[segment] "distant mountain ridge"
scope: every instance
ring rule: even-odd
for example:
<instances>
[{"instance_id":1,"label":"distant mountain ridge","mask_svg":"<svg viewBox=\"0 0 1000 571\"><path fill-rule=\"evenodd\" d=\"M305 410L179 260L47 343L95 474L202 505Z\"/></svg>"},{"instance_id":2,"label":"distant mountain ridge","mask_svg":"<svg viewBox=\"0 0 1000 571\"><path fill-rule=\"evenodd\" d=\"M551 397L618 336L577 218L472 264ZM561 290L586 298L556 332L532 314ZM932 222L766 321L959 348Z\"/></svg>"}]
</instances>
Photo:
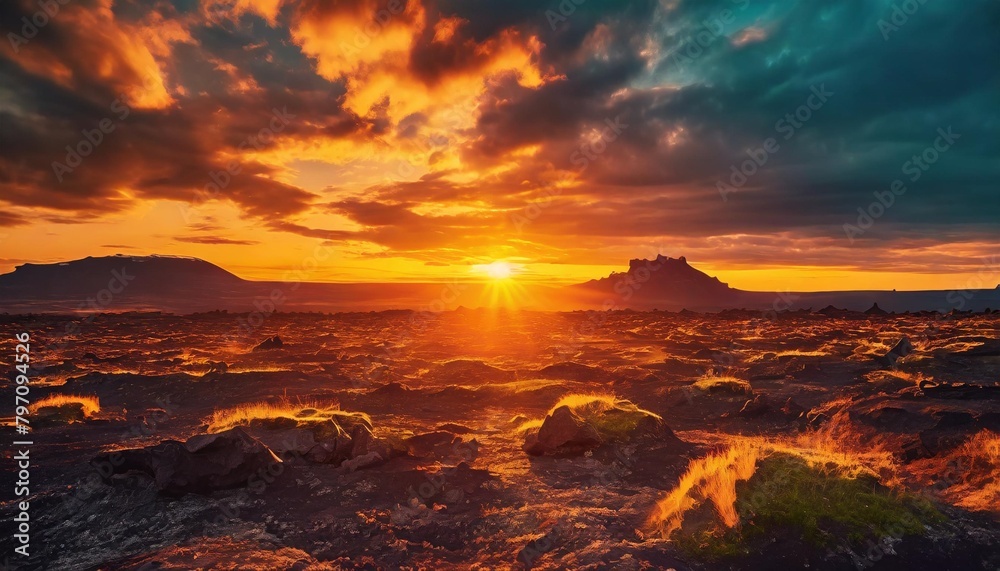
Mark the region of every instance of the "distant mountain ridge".
<instances>
[{"instance_id":1,"label":"distant mountain ridge","mask_svg":"<svg viewBox=\"0 0 1000 571\"><path fill-rule=\"evenodd\" d=\"M145 288L156 290L169 290L240 285L247 282L218 266L197 258L159 255L143 256L117 255L102 257L88 257L72 261L42 264L28 263L17 266L12 273L0 276L0 287L6 292L21 290L42 295L62 295L82 290L98 291L116 283L124 290L139 276Z\"/></svg>"},{"instance_id":2,"label":"distant mountain ridge","mask_svg":"<svg viewBox=\"0 0 1000 571\"><path fill-rule=\"evenodd\" d=\"M137 256L119 255L92 257L57 263L27 263L17 266L13 272L0 276L0 310L18 313L37 311L42 312L70 311L171 310L191 311L220 308L231 295L252 297L260 288L218 266L197 258L157 255Z\"/></svg>"},{"instance_id":3,"label":"distant mountain ridge","mask_svg":"<svg viewBox=\"0 0 1000 571\"><path fill-rule=\"evenodd\" d=\"M246 280L214 264L198 258L159 255L136 256L118 255L56 263L19 265L13 272L0 276L0 313L59 313L142 310L187 313L215 310L267 314L272 311L361 311L404 309L435 312L464 306L475 307L496 296L495 283L336 283L258 281ZM660 255L653 259L630 259L627 270L580 284L559 288L519 283L520 299L515 307L546 310L609 309L718 311L728 309L749 309L767 315L786 310L810 309L815 311L828 306L876 315L880 313L929 310L939 312L1000 309L1000 288L952 291L903 291L755 292L736 289L690 265L685 257L673 258Z\"/></svg>"},{"instance_id":4,"label":"distant mountain ridge","mask_svg":"<svg viewBox=\"0 0 1000 571\"><path fill-rule=\"evenodd\" d=\"M817 310L831 306L845 310L878 315L883 312L934 311L945 313L952 311L983 311L987 309L1000 309L1000 288L946 291L877 291L781 292L756 292L737 289L689 265L685 257L672 258L659 255L652 260L630 259L628 271L615 272L606 277L570 287L581 294L591 308L613 308L712 311L743 309L758 311L765 316L788 310Z\"/></svg>"}]
</instances>

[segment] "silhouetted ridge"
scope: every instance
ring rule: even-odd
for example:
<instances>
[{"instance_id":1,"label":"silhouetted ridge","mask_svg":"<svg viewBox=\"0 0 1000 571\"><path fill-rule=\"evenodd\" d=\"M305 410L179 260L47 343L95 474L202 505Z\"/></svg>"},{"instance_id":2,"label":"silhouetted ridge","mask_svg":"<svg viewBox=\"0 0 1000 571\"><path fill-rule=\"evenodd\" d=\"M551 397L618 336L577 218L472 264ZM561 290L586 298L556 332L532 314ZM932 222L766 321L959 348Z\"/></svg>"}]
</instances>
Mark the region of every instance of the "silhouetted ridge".
<instances>
[{"instance_id":1,"label":"silhouetted ridge","mask_svg":"<svg viewBox=\"0 0 1000 571\"><path fill-rule=\"evenodd\" d=\"M890 314L879 307L878 303L874 303L873 306L864 312L867 315L878 315L882 316Z\"/></svg>"},{"instance_id":2,"label":"silhouetted ridge","mask_svg":"<svg viewBox=\"0 0 1000 571\"><path fill-rule=\"evenodd\" d=\"M642 305L670 307L681 306L701 308L723 307L731 303L737 291L719 280L689 265L685 257L674 258L659 255L653 259L631 259L627 272L615 272L607 277L580 284L578 288L603 293L621 299L630 306Z\"/></svg>"},{"instance_id":3,"label":"silhouetted ridge","mask_svg":"<svg viewBox=\"0 0 1000 571\"><path fill-rule=\"evenodd\" d=\"M241 278L209 262L195 258L156 255L146 256L119 255L89 258L48 264L26 263L16 267L13 273L0 275L0 290L9 295L28 294L37 297L65 297L83 299L96 296L105 289L114 294L127 294L139 289L145 294L153 294L219 290L238 286L245 283Z\"/></svg>"}]
</instances>

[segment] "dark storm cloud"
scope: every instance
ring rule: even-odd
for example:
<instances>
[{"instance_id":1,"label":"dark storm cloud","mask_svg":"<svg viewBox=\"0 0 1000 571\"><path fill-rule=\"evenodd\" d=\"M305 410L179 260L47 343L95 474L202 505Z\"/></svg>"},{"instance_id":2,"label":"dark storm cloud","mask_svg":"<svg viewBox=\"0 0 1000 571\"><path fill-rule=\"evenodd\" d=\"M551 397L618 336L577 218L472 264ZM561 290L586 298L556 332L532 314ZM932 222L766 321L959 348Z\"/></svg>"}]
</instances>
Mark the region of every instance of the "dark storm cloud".
<instances>
[{"instance_id":1,"label":"dark storm cloud","mask_svg":"<svg viewBox=\"0 0 1000 571\"><path fill-rule=\"evenodd\" d=\"M644 31L653 35L662 53L651 74L643 70L645 43L636 40L636 23L601 19L608 26L605 53L555 54L549 45L546 57L567 64L558 70L566 78L532 90L499 80L485 101L476 130L483 135L467 152L472 156L493 157L524 144L545 143L539 159L567 169L581 137L610 117L623 116L630 127L584 172L594 194L606 198L620 196L626 186L633 199L606 210L608 216L628 218L639 205L653 209L649 234L673 233L694 218L701 224L690 230L706 235L823 227L828 234L842 234L841 224L855 220L857 207L868 207L874 191L886 191L893 179L904 179L910 190L893 205L892 219L914 224L967 223L1000 220L1000 201L995 198L1000 166L996 128L1000 119L1000 67L989 62L1000 50L1000 3L982 1L960 8L946 3L926 3L885 40L878 21L891 21L894 5L889 2L832 2L766 3L683 1L657 21L646 20ZM716 186L768 139L774 137L780 149L723 205ZM915 182L903 171L906 162L936 142L939 129L950 127L962 138ZM806 121L777 123L806 104L815 87L833 93ZM736 40L752 27L755 41L739 44ZM569 17L566 26L587 20L587 11ZM886 237L901 230L886 223L880 233ZM699 190L700 194L672 191L670 185ZM581 44L569 41L562 45L572 52ZM664 140L675 132L674 145ZM581 211L579 221L592 218ZM681 209L686 220L675 219Z\"/></svg>"}]
</instances>

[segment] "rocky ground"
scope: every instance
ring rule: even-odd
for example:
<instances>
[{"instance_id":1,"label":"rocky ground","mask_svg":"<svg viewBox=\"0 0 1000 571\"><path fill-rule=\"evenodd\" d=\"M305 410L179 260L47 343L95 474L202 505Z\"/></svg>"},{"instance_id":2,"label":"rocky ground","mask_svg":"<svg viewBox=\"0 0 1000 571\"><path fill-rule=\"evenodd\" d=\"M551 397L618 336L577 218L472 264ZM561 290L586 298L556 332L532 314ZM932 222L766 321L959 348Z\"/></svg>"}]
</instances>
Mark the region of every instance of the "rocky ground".
<instances>
[{"instance_id":1,"label":"rocky ground","mask_svg":"<svg viewBox=\"0 0 1000 571\"><path fill-rule=\"evenodd\" d=\"M404 312L343 314L201 315L126 314L85 317L1 316L4 340L27 330L35 366L31 399L71 394L99 400L99 411L73 403L33 410L31 559L8 558L9 568L28 569L776 569L1000 569L1000 315L980 314L882 316L838 312L782 314L773 319L741 311L708 316L684 312L550 313L461 310L439 314ZM269 401L270 418L225 414L229 408ZM10 523L18 507L6 491L0 517ZM724 490L735 489L732 520L726 524ZM761 457L747 466L733 455L738 449ZM789 474L796 477L777 487L764 480ZM731 453L720 471L708 460ZM3 534L3 554L13 553L12 538ZM712 478L747 469L748 478ZM813 496L791 496L799 485ZM705 482L724 481L714 492ZM676 492L690 482L691 494Z\"/></svg>"}]
</instances>

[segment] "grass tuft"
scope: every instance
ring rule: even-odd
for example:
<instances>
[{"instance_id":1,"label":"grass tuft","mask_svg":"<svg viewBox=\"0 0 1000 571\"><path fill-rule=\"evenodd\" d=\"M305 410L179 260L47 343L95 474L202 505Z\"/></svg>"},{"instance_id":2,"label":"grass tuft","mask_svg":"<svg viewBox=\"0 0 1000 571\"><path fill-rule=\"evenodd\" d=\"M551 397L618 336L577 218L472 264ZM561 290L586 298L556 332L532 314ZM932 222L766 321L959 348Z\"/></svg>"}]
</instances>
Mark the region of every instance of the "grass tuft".
<instances>
[{"instance_id":1,"label":"grass tuft","mask_svg":"<svg viewBox=\"0 0 1000 571\"><path fill-rule=\"evenodd\" d=\"M707 393L726 392L736 394L752 394L752 388L749 382L732 376L705 376L695 382L693 386L698 389Z\"/></svg>"},{"instance_id":2,"label":"grass tuft","mask_svg":"<svg viewBox=\"0 0 1000 571\"><path fill-rule=\"evenodd\" d=\"M591 425L607 440L619 440L628 438L644 419L653 418L659 421L663 421L661 417L650 411L642 409L627 400L618 398L612 395L598 394L571 394L563 397L549 410L548 415L563 406L567 406ZM533 424L529 427L540 426L541 421L537 425Z\"/></svg>"},{"instance_id":3,"label":"grass tuft","mask_svg":"<svg viewBox=\"0 0 1000 571\"><path fill-rule=\"evenodd\" d=\"M98 397L75 395L53 394L33 403L30 408L34 412L38 411L44 408L55 407L59 407L71 404L81 404L83 408L84 416L89 417L101 410Z\"/></svg>"},{"instance_id":4,"label":"grass tuft","mask_svg":"<svg viewBox=\"0 0 1000 571\"><path fill-rule=\"evenodd\" d=\"M323 422L333 419L339 423L343 420L357 419L371 425L370 419L366 414L340 411L338 404L322 404L317 402L293 403L287 400L283 400L275 403L263 402L249 403L226 409L215 411L207 422L209 433L221 432L235 427L248 425L254 420L265 420L283 418L288 418L299 423L316 422Z\"/></svg>"}]
</instances>

